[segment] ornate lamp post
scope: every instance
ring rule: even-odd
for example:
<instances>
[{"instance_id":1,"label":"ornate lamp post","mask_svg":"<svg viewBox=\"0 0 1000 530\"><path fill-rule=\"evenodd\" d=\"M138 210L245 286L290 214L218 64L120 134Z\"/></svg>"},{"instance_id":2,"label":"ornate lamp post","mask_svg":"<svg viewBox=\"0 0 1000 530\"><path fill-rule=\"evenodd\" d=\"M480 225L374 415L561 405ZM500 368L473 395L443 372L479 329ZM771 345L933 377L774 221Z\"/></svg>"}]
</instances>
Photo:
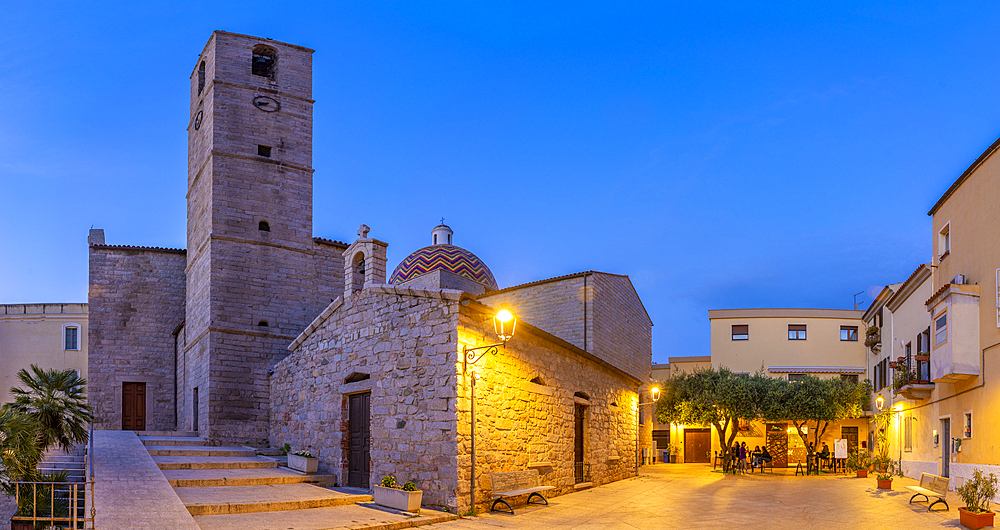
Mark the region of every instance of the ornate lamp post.
<instances>
[{"instance_id":1,"label":"ornate lamp post","mask_svg":"<svg viewBox=\"0 0 1000 530\"><path fill-rule=\"evenodd\" d=\"M513 336L516 325L516 318L508 309L501 309L493 318L495 333L501 342L494 344L472 348L462 345L462 351L463 373L469 373L471 381L470 400L470 441L471 463L470 494L470 513L475 511L475 488L476 484L475 465L476 458L475 433L476 420L475 409L475 390L478 374L474 372L469 372L469 365L477 362L487 353L497 354L499 347L505 347L506 342L510 340Z\"/></svg>"}]
</instances>

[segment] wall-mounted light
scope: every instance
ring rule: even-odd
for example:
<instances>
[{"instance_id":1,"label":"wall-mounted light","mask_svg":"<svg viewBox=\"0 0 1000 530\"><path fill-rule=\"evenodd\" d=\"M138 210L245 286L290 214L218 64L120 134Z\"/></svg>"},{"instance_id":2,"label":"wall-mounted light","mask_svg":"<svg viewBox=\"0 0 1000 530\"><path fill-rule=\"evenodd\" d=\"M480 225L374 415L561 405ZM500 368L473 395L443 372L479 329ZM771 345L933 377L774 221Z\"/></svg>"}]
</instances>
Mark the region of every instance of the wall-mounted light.
<instances>
[{"instance_id":1,"label":"wall-mounted light","mask_svg":"<svg viewBox=\"0 0 1000 530\"><path fill-rule=\"evenodd\" d=\"M883 396L879 395L876 399L875 401L877 409L881 412L883 410L885 401Z\"/></svg>"},{"instance_id":2,"label":"wall-mounted light","mask_svg":"<svg viewBox=\"0 0 1000 530\"><path fill-rule=\"evenodd\" d=\"M516 325L517 319L508 309L501 309L493 318L496 334L503 344L512 338Z\"/></svg>"},{"instance_id":3,"label":"wall-mounted light","mask_svg":"<svg viewBox=\"0 0 1000 530\"><path fill-rule=\"evenodd\" d=\"M660 390L659 388L654 386L650 391L653 402L658 401L658 400L660 396Z\"/></svg>"},{"instance_id":4,"label":"wall-mounted light","mask_svg":"<svg viewBox=\"0 0 1000 530\"><path fill-rule=\"evenodd\" d=\"M463 373L468 373L468 364L474 364L487 353L497 353L499 347L504 347L506 343L513 337L517 319L508 309L501 309L493 318L496 334L502 342L473 348L469 348L463 344L462 349ZM482 351L477 355L475 353Z\"/></svg>"}]
</instances>

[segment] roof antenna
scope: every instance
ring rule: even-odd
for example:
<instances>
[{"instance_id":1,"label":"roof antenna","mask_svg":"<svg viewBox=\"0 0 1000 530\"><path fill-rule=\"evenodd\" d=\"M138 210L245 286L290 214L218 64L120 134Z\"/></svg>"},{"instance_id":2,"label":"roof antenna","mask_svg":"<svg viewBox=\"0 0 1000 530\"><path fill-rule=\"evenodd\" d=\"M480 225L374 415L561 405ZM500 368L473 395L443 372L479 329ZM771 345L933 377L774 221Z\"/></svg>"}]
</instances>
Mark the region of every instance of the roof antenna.
<instances>
[{"instance_id":1,"label":"roof antenna","mask_svg":"<svg viewBox=\"0 0 1000 530\"><path fill-rule=\"evenodd\" d=\"M859 310L861 304L866 303L863 301L858 303L857 296L862 294L865 292L863 291L860 292L853 295L854 299L854 310Z\"/></svg>"}]
</instances>

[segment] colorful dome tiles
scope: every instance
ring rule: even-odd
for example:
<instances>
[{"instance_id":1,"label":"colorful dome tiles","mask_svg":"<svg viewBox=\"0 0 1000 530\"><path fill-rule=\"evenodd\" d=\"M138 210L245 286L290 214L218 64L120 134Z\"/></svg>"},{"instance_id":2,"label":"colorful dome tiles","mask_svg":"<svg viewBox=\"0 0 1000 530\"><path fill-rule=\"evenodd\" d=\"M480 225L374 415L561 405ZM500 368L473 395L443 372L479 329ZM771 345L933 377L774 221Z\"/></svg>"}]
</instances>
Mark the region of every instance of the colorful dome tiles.
<instances>
[{"instance_id":1,"label":"colorful dome tiles","mask_svg":"<svg viewBox=\"0 0 1000 530\"><path fill-rule=\"evenodd\" d=\"M399 284L437 270L444 270L467 278L485 285L492 290L497 290L497 284L491 271L478 257L463 248L451 245L433 245L415 251L402 261L395 269L390 278L390 284Z\"/></svg>"}]
</instances>

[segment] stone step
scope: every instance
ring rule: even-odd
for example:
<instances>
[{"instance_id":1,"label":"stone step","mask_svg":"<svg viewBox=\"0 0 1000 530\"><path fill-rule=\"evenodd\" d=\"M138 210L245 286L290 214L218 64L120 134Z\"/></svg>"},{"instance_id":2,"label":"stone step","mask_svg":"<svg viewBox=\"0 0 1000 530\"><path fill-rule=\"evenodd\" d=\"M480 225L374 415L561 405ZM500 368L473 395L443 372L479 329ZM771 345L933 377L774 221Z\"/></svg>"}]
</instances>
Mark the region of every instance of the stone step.
<instances>
[{"instance_id":1,"label":"stone step","mask_svg":"<svg viewBox=\"0 0 1000 530\"><path fill-rule=\"evenodd\" d=\"M366 504L355 504L342 506L307 509L295 511L283 511L220 515L212 515L198 516L194 518L201 530L233 530L237 529L274 530L324 530L334 528L349 528L353 530L395 530L441 523L458 519L457 515L425 509L421 509L420 515L415 517L411 514L384 509L377 509Z\"/></svg>"},{"instance_id":2,"label":"stone step","mask_svg":"<svg viewBox=\"0 0 1000 530\"><path fill-rule=\"evenodd\" d=\"M137 436L164 437L172 436L189 437L198 437L199 433L195 431L133 431Z\"/></svg>"},{"instance_id":3,"label":"stone step","mask_svg":"<svg viewBox=\"0 0 1000 530\"><path fill-rule=\"evenodd\" d=\"M214 469L218 470L227 469L255 469L278 468L278 463L274 461L255 457L233 457L211 456L198 457L182 456L154 456L153 460L161 470L203 470Z\"/></svg>"},{"instance_id":4,"label":"stone step","mask_svg":"<svg viewBox=\"0 0 1000 530\"><path fill-rule=\"evenodd\" d=\"M42 466L49 467L57 467L61 469L83 469L87 464L83 462L48 462L43 460L37 464L40 470Z\"/></svg>"},{"instance_id":5,"label":"stone step","mask_svg":"<svg viewBox=\"0 0 1000 530\"><path fill-rule=\"evenodd\" d=\"M210 487L290 484L304 483L330 487L336 483L336 477L332 475L308 475L284 468L259 468L255 469L187 469L164 470L163 475L174 488L192 487Z\"/></svg>"},{"instance_id":6,"label":"stone step","mask_svg":"<svg viewBox=\"0 0 1000 530\"><path fill-rule=\"evenodd\" d=\"M85 461L85 457L82 455L77 456L63 455L57 456L46 456L42 458L42 462L77 462L81 463Z\"/></svg>"},{"instance_id":7,"label":"stone step","mask_svg":"<svg viewBox=\"0 0 1000 530\"><path fill-rule=\"evenodd\" d=\"M192 457L211 456L240 457L251 457L255 456L255 451L240 447L227 447L193 446L189 447L181 446L145 446L151 456L188 456Z\"/></svg>"},{"instance_id":8,"label":"stone step","mask_svg":"<svg viewBox=\"0 0 1000 530\"><path fill-rule=\"evenodd\" d=\"M147 446L205 446L209 443L205 439L198 437L164 436L139 436L140 441Z\"/></svg>"},{"instance_id":9,"label":"stone step","mask_svg":"<svg viewBox=\"0 0 1000 530\"><path fill-rule=\"evenodd\" d=\"M373 500L371 495L356 495L339 492L308 484L281 484L275 485L213 487L189 487L175 488L175 493L185 505L192 516L283 511L338 506Z\"/></svg>"}]
</instances>

